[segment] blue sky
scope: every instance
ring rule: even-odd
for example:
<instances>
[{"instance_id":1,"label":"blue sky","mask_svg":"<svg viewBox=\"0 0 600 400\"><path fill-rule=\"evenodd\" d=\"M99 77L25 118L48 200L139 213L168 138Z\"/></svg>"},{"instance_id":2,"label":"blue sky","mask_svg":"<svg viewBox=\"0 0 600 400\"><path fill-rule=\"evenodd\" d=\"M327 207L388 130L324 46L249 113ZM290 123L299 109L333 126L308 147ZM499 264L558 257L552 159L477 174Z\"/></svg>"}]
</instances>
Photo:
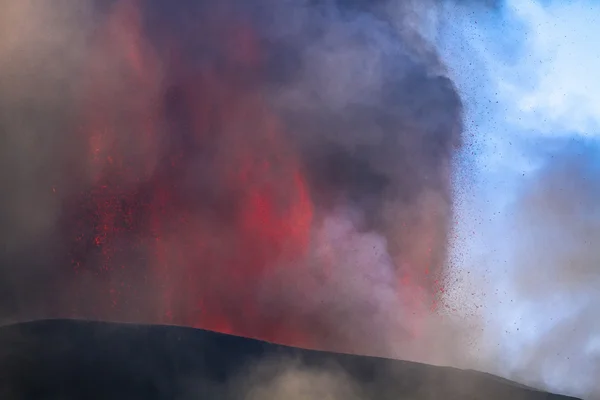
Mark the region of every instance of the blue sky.
<instances>
[{"instance_id":1,"label":"blue sky","mask_svg":"<svg viewBox=\"0 0 600 400\"><path fill-rule=\"evenodd\" d=\"M471 283L455 288L454 299L459 305L477 304L483 311L488 335L476 350L492 358L502 358L501 373L519 375L521 370L531 368L526 379L538 380L552 389L580 394L594 392L599 386L592 375L600 372L600 330L584 321L596 317L593 305L599 305L598 296L579 293L600 287L591 285L581 290L562 290L551 292L554 282L564 278L553 269L546 269L543 257L553 257L553 248L546 249L543 256L524 256L520 248L535 231L514 222L523 194L553 162L552 155L575 142L591 161L600 155L595 149L600 132L600 43L600 2L584 1L507 0L498 12L472 6L450 6L446 11L449 23L440 37L439 46L465 101L468 143L458 172L457 237L454 249L454 268L457 275L470 276ZM541 277L535 290L544 295L526 295L515 280L526 262L525 268ZM567 322L582 331L572 340L561 330ZM531 252L540 251L540 247L532 246ZM591 174L592 181L600 176ZM551 350L541 348L547 344Z\"/></svg>"}]
</instances>

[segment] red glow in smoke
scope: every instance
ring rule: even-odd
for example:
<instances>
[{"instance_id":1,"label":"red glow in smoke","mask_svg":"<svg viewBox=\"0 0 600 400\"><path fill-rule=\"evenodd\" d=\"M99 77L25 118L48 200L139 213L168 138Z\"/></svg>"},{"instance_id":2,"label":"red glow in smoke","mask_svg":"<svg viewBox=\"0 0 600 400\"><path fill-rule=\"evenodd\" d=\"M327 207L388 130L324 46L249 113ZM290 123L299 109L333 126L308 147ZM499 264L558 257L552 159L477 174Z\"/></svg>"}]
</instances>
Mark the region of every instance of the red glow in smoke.
<instances>
[{"instance_id":1,"label":"red glow in smoke","mask_svg":"<svg viewBox=\"0 0 600 400\"><path fill-rule=\"evenodd\" d=\"M155 283L156 292L151 306L157 310L152 322L175 323L247 335L298 341L303 335L261 322L260 308L253 295L264 274L278 262L301 257L307 249L313 213L310 195L296 156L285 141L280 124L265 104L256 85L239 79L239 72L251 78L261 71L261 53L252 30L242 22L219 28L227 58L219 68L209 64L195 70L187 67L183 52L174 47L168 51L173 57L169 65L159 65L155 51L144 38L140 10L135 1L121 1L115 6L105 25L98 31L87 71L88 88L82 133L89 142L91 188L77 202L77 206L88 210L78 224L73 254L73 266L95 269L95 279L105 282L99 292L93 317L111 319L126 302L133 301L132 280L146 279ZM194 193L181 188L194 179L195 152L211 146L218 149L209 162L196 168L210 168L211 179L221 188L214 201L233 201L229 218L219 223L209 205L195 204ZM164 73L177 88L177 109L186 115L169 116ZM175 120L184 119L185 127L179 126ZM198 175L208 175L207 171L201 170ZM196 194L203 198L202 188Z\"/></svg>"},{"instance_id":2,"label":"red glow in smoke","mask_svg":"<svg viewBox=\"0 0 600 400\"><path fill-rule=\"evenodd\" d=\"M118 1L95 37L85 73L86 95L82 107L81 133L89 148L89 189L70 202L73 208L71 259L77 275L73 309L76 317L133 320L139 322L180 324L305 346L317 346L318 325L294 319L293 311L283 317L266 315L257 295L264 280L283 265L294 265L306 255L314 219L311 195L301 163L278 118L264 101L260 83L264 54L251 25L236 17L211 14L212 23L198 24L199 47L207 40L219 53L198 63L176 36L165 32L159 44L150 44L137 0ZM399 279L399 286L418 286L410 268ZM80 283L90 274L94 283L91 287ZM323 265L332 265L337 261L332 253ZM330 271L323 271L323 279L328 280Z\"/></svg>"}]
</instances>

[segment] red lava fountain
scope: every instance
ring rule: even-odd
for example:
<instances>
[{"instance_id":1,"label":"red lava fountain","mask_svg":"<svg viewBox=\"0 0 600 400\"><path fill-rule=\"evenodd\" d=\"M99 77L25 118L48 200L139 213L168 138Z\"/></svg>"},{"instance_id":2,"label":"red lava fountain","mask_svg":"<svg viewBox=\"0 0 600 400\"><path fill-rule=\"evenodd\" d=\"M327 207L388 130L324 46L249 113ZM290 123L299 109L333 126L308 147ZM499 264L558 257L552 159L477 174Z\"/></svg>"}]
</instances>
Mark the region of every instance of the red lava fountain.
<instances>
[{"instance_id":1,"label":"red lava fountain","mask_svg":"<svg viewBox=\"0 0 600 400\"><path fill-rule=\"evenodd\" d=\"M156 314L151 322L183 324L251 336L300 339L298 332L284 332L282 327L257 322L263 318L252 294L266 272L278 263L302 257L307 248L313 213L310 194L297 158L282 134L282 127L263 99L255 78L261 74L261 50L251 28L242 21L207 27L205 34L215 35L226 50L218 63L195 65L172 40L166 50L170 56L167 64L159 64L156 50L146 40L137 2L124 0L114 7L105 25L98 31L87 71L87 99L84 105L82 131L88 142L92 186L77 202L77 207L88 210L79 219L72 256L76 272L93 267L95 278L106 281L92 312L98 317L110 318L114 311L135 296L130 276L142 277L154 285ZM195 168L203 169L199 183L189 172ZM219 189L208 193L212 187L205 177L219 183ZM89 259L90 247L96 258ZM207 149L218 149L206 156Z\"/></svg>"},{"instance_id":2,"label":"red lava fountain","mask_svg":"<svg viewBox=\"0 0 600 400\"><path fill-rule=\"evenodd\" d=\"M179 3L118 0L100 7L75 78L77 103L67 118L77 128L72 150L74 161L64 180L73 185L61 192L61 207L57 223L58 263L72 267L58 272L52 284L60 291L57 301L44 309L79 318L185 325L302 346L352 351L388 341L408 341L420 335L438 293L437 283L444 264L451 210L449 162L460 136L460 101L449 78L428 75L425 67L383 41L373 56L382 57L381 83L359 73L373 48L368 27L356 33L350 21L341 30L309 17L297 36L279 34L270 8L247 7L237 0ZM281 14L296 15L289 3ZM319 4L309 9L320 14Z\"/></svg>"}]
</instances>

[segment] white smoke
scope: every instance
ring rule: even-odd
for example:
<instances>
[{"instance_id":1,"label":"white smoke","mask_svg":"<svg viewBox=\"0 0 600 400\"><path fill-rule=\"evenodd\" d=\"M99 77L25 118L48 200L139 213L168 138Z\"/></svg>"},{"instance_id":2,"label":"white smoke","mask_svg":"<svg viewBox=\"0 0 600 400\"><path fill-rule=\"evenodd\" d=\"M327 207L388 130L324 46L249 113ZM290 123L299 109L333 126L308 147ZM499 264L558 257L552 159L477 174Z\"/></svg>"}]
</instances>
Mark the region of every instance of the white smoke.
<instances>
[{"instance_id":1,"label":"white smoke","mask_svg":"<svg viewBox=\"0 0 600 400\"><path fill-rule=\"evenodd\" d=\"M439 46L465 101L469 144L465 156L475 161L475 169L462 172L472 183L472 191L458 190L459 240L455 242L453 253L459 270L479 277L482 318L486 324L477 345L483 352L478 362L481 368L556 391L592 398L600 398L597 380L600 364L597 345L600 329L596 322L600 270L596 253L600 229L595 216L598 212L598 135L600 131L599 65L600 53L592 43L600 31L598 23L599 5L591 1L568 2L527 0L496 2L495 7L475 6L458 2L446 2L442 14L445 18L439 37Z\"/></svg>"}]
</instances>

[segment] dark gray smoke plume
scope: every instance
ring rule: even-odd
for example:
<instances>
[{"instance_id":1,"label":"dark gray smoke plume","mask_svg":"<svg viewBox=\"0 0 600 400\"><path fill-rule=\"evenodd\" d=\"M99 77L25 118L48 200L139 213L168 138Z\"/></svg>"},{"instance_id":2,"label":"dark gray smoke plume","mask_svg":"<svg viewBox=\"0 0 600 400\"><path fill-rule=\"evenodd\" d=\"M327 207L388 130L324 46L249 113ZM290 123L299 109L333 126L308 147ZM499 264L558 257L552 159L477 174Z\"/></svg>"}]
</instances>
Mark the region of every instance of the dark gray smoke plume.
<instances>
[{"instance_id":1,"label":"dark gray smoke plume","mask_svg":"<svg viewBox=\"0 0 600 400\"><path fill-rule=\"evenodd\" d=\"M461 144L462 120L461 101L435 50L423 33L424 3L347 1L167 1L55 2L7 1L0 22L0 78L1 182L0 318L5 321L55 316L186 324L303 345L380 353L401 349L407 357L425 357L407 343L429 335L429 323L443 278L452 213L451 183L453 154Z\"/></svg>"}]
</instances>

